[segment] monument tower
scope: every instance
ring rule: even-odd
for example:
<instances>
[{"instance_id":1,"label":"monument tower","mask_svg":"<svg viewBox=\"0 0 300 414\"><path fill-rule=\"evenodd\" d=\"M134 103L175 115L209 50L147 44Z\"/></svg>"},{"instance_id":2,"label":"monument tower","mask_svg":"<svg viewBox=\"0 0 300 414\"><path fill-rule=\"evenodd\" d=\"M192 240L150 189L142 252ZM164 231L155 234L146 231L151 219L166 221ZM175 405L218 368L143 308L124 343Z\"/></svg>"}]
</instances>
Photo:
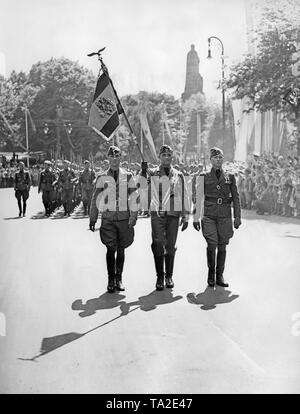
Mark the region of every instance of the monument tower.
<instances>
[{"instance_id":1,"label":"monument tower","mask_svg":"<svg viewBox=\"0 0 300 414\"><path fill-rule=\"evenodd\" d=\"M197 53L195 49L195 45L191 44L191 49L187 54L186 77L184 93L182 95L182 100L184 101L188 99L191 95L200 92L203 94L203 79L199 72L199 64L200 60Z\"/></svg>"}]
</instances>

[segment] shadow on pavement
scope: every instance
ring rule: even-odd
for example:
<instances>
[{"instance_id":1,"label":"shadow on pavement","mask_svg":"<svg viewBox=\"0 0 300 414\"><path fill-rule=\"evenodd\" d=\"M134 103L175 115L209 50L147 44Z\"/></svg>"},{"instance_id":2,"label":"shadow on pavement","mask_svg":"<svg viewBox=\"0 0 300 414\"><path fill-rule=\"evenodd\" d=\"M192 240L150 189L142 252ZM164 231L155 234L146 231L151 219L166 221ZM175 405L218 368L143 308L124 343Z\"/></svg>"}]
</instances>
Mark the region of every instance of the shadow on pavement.
<instances>
[{"instance_id":1,"label":"shadow on pavement","mask_svg":"<svg viewBox=\"0 0 300 414\"><path fill-rule=\"evenodd\" d=\"M17 216L15 217L2 218L4 219L2 220L11 220L20 219L24 217Z\"/></svg>"},{"instance_id":2,"label":"shadow on pavement","mask_svg":"<svg viewBox=\"0 0 300 414\"><path fill-rule=\"evenodd\" d=\"M161 292L153 291L148 295L140 297L137 301L127 303L124 301L119 302L119 300L124 298L124 295L103 293L99 298L90 299L84 305L81 299L75 300L72 305L72 310L84 310L79 314L81 317L90 316L100 309L108 309L120 306L121 313L120 315L93 328L83 333L72 332L43 339L42 342L39 354L31 358L18 358L18 360L35 362L39 358L86 335L127 315L139 309L146 311L154 310L159 305L167 304L182 299L182 296L174 296L170 290L166 290ZM132 309L129 309L134 306L136 306Z\"/></svg>"},{"instance_id":3,"label":"shadow on pavement","mask_svg":"<svg viewBox=\"0 0 300 414\"><path fill-rule=\"evenodd\" d=\"M120 308L122 316L129 313L132 306L139 306L142 311L149 311L153 310L157 308L157 306L172 303L179 300L184 297L178 295L174 297L171 290L167 289L161 291L157 291L155 290L149 294L141 297L136 301L127 303L125 302L121 303Z\"/></svg>"},{"instance_id":4,"label":"shadow on pavement","mask_svg":"<svg viewBox=\"0 0 300 414\"><path fill-rule=\"evenodd\" d=\"M203 310L211 310L216 308L216 305L221 304L229 303L238 298L240 295L231 295L232 292L224 289L225 288L218 287L215 289L210 287L206 287L205 291L197 294L193 293L187 293L187 299L189 303L197 305L203 305L199 307Z\"/></svg>"},{"instance_id":5,"label":"shadow on pavement","mask_svg":"<svg viewBox=\"0 0 300 414\"><path fill-rule=\"evenodd\" d=\"M79 313L79 317L86 317L95 314L97 310L106 309L110 309L120 306L120 301L126 297L117 293L111 294L106 292L99 297L87 300L86 303L82 303L82 299L78 299L73 302L71 308L76 311L83 311Z\"/></svg>"}]
</instances>

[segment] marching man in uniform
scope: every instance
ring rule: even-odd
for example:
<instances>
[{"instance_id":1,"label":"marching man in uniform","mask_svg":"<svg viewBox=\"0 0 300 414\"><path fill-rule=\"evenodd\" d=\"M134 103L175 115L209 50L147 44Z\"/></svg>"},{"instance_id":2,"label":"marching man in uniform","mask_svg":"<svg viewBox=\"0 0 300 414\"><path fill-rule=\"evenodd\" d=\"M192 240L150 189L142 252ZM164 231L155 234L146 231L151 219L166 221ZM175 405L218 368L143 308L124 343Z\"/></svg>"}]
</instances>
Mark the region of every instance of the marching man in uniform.
<instances>
[{"instance_id":1,"label":"marching man in uniform","mask_svg":"<svg viewBox=\"0 0 300 414\"><path fill-rule=\"evenodd\" d=\"M173 275L174 260L176 251L176 243L179 226L182 226L182 232L188 227L189 211L189 200L187 187L183 173L179 171L172 166L172 159L173 151L171 147L167 145L162 145L159 152L160 165L152 169L147 169L147 163L142 163L142 169L141 176L147 179L148 194L150 203L151 226L152 232L152 242L151 246L154 258L157 279L156 286L156 290L163 290L165 286L168 288L174 288ZM140 183L140 193L145 188L145 184ZM181 220L179 225L180 216Z\"/></svg>"},{"instance_id":2,"label":"marching man in uniform","mask_svg":"<svg viewBox=\"0 0 300 414\"><path fill-rule=\"evenodd\" d=\"M201 184L201 178L204 177L204 214L201 222L203 235L207 243L208 284L211 288L216 285L224 287L230 286L224 281L223 274L225 265L226 253L226 247L229 243L229 239L233 236L231 205L233 202L234 218L234 228L238 229L241 224L241 212L240 201L234 174L229 174L223 171L222 167L223 161L223 151L215 147L210 150L210 158L212 166L211 170L196 177L197 183L194 187L197 194L193 193L193 200L196 205L196 212L193 225L196 230L200 230L199 213L201 209L199 205L200 201L198 196L202 191L198 191ZM217 250L217 258L216 255L216 248Z\"/></svg>"},{"instance_id":3,"label":"marching man in uniform","mask_svg":"<svg viewBox=\"0 0 300 414\"><path fill-rule=\"evenodd\" d=\"M29 197L29 194L31 183L29 172L24 170L24 164L21 160L19 163L19 169L20 170L15 173L15 185L14 183L15 196L17 199L19 210L19 217L21 217L23 212L23 217L25 217L26 211L26 202ZM23 202L23 207L22 204L22 200Z\"/></svg>"},{"instance_id":4,"label":"marching man in uniform","mask_svg":"<svg viewBox=\"0 0 300 414\"><path fill-rule=\"evenodd\" d=\"M115 146L110 146L107 154L109 163L109 169L97 176L90 209L90 230L94 232L99 212L102 211L102 217L100 229L100 238L103 244L107 247L106 260L108 275L108 284L107 289L109 293L113 293L115 290L124 291L125 289L122 283L122 276L125 257L125 249L133 243L134 237L134 229L137 219L137 214L138 208L130 210L130 199L131 195L136 189L132 174L124 169L120 167L121 152L119 148Z\"/></svg>"},{"instance_id":5,"label":"marching man in uniform","mask_svg":"<svg viewBox=\"0 0 300 414\"><path fill-rule=\"evenodd\" d=\"M53 187L53 183L57 180L55 175L50 168L52 164L51 161L46 160L44 163L45 167L42 171L39 178L38 188L38 192L39 194L42 190L42 199L45 209L45 216L48 217L51 215L52 209L52 204L54 200L55 192Z\"/></svg>"},{"instance_id":6,"label":"marching man in uniform","mask_svg":"<svg viewBox=\"0 0 300 414\"><path fill-rule=\"evenodd\" d=\"M64 160L64 168L60 172L57 180L54 184L54 186L57 182L61 187L62 191L62 196L61 194L62 201L64 208L64 216L70 216L71 210L72 210L73 196L73 191L74 183L77 179L73 170L70 169L70 161L66 160Z\"/></svg>"},{"instance_id":7,"label":"marching man in uniform","mask_svg":"<svg viewBox=\"0 0 300 414\"><path fill-rule=\"evenodd\" d=\"M84 209L84 215L85 215L89 214L91 199L93 191L93 184L95 177L95 172L91 169L90 168L90 163L87 159L84 163L85 167L83 171L83 172L80 173L79 179L79 183L81 191L81 195Z\"/></svg>"}]
</instances>

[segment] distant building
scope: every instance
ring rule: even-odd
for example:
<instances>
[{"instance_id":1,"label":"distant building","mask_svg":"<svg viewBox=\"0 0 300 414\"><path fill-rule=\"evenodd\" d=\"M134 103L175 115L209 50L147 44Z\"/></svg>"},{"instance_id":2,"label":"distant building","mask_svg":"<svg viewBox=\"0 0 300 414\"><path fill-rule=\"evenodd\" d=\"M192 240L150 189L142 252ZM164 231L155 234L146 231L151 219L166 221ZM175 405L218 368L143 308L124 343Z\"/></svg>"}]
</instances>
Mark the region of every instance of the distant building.
<instances>
[{"instance_id":1,"label":"distant building","mask_svg":"<svg viewBox=\"0 0 300 414\"><path fill-rule=\"evenodd\" d=\"M182 100L184 101L188 99L192 94L201 93L203 94L203 79L199 71L199 64L200 60L193 44L192 44L191 49L187 54L186 77L184 93L182 95Z\"/></svg>"}]
</instances>

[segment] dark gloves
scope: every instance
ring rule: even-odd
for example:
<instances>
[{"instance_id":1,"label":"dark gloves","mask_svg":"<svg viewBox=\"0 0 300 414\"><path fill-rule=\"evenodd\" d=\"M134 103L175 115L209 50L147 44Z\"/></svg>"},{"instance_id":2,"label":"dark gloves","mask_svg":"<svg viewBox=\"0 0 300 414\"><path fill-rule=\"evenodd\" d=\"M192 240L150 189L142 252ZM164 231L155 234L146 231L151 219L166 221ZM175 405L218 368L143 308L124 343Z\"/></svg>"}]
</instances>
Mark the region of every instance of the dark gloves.
<instances>
[{"instance_id":1,"label":"dark gloves","mask_svg":"<svg viewBox=\"0 0 300 414\"><path fill-rule=\"evenodd\" d=\"M137 222L136 218L131 216L129 219L129 222L128 223L129 227L134 227L136 224L136 220Z\"/></svg>"},{"instance_id":2,"label":"dark gloves","mask_svg":"<svg viewBox=\"0 0 300 414\"><path fill-rule=\"evenodd\" d=\"M193 222L193 226L195 230L199 231L201 228L200 222L198 220L197 222Z\"/></svg>"},{"instance_id":3,"label":"dark gloves","mask_svg":"<svg viewBox=\"0 0 300 414\"><path fill-rule=\"evenodd\" d=\"M241 219L238 217L237 216L234 220L234 228L237 229L240 227L241 223Z\"/></svg>"},{"instance_id":4,"label":"dark gloves","mask_svg":"<svg viewBox=\"0 0 300 414\"><path fill-rule=\"evenodd\" d=\"M93 233L95 230L95 223L90 222L89 227L89 228Z\"/></svg>"},{"instance_id":5,"label":"dark gloves","mask_svg":"<svg viewBox=\"0 0 300 414\"><path fill-rule=\"evenodd\" d=\"M181 231L185 231L187 229L188 225L188 221L187 221L183 218L181 218L180 226L182 226L182 227Z\"/></svg>"}]
</instances>

